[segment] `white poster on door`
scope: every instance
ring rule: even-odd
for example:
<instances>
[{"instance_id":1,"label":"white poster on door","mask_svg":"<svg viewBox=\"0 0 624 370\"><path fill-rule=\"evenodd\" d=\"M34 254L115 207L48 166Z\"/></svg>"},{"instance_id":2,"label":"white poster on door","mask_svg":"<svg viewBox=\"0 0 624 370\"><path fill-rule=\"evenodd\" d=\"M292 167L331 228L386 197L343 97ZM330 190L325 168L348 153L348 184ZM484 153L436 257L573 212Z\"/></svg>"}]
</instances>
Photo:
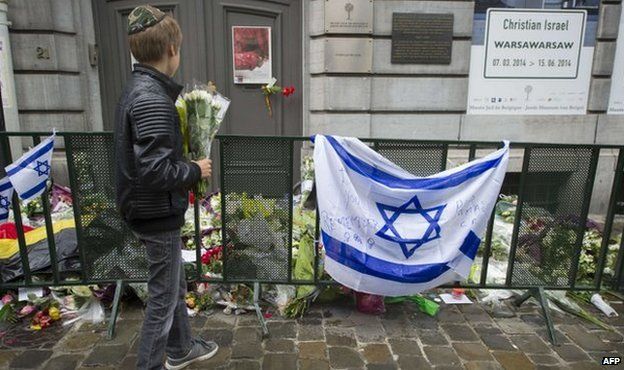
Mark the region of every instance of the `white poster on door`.
<instances>
[{"instance_id":1,"label":"white poster on door","mask_svg":"<svg viewBox=\"0 0 624 370\"><path fill-rule=\"evenodd\" d=\"M571 2L548 1L543 3L529 0L505 0L494 3L488 0L476 0L471 55L467 113L500 115L511 114L586 114L597 20L598 8L585 7L581 9L565 8Z\"/></svg>"},{"instance_id":2,"label":"white poster on door","mask_svg":"<svg viewBox=\"0 0 624 370\"><path fill-rule=\"evenodd\" d=\"M621 15L619 30L616 49L616 53L612 77L611 89L608 110L608 114L624 114L624 10Z\"/></svg>"},{"instance_id":3,"label":"white poster on door","mask_svg":"<svg viewBox=\"0 0 624 370\"><path fill-rule=\"evenodd\" d=\"M233 79L235 84L269 84L273 76L272 65L271 27L249 26L233 26L232 32Z\"/></svg>"}]
</instances>

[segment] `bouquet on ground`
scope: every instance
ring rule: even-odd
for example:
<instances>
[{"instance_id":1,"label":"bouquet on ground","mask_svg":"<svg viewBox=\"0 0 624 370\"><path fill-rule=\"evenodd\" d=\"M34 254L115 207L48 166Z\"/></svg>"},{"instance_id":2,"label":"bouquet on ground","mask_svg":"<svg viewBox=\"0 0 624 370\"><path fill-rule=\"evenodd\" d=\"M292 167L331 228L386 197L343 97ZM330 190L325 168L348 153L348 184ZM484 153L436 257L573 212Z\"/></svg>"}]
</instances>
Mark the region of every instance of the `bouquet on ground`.
<instances>
[{"instance_id":1,"label":"bouquet on ground","mask_svg":"<svg viewBox=\"0 0 624 370\"><path fill-rule=\"evenodd\" d=\"M181 132L183 137L183 148L186 158L194 161L210 157L211 145L220 127L231 101L216 91L216 87L210 82L207 86L194 84L193 89L189 89L177 99L176 106L180 119ZM206 195L208 188L208 184L207 180L203 180L198 184L196 194L201 198Z\"/></svg>"}]
</instances>

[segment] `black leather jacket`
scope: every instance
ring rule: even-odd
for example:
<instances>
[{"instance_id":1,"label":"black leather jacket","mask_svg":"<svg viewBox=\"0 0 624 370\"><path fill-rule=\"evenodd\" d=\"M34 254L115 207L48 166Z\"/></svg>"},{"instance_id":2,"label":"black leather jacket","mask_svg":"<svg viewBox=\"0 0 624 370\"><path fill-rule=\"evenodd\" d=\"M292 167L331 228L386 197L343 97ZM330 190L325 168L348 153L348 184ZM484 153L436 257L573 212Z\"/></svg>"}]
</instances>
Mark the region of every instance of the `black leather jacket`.
<instances>
[{"instance_id":1,"label":"black leather jacket","mask_svg":"<svg viewBox=\"0 0 624 370\"><path fill-rule=\"evenodd\" d=\"M134 231L143 232L170 231L181 227L184 223L184 214L188 207L188 189L200 180L201 170L197 164L189 162L183 158L182 140L175 100L183 88L169 77L150 67L141 64L135 66L131 79L124 89L116 109L116 124L115 137L117 204L122 216Z\"/></svg>"}]
</instances>

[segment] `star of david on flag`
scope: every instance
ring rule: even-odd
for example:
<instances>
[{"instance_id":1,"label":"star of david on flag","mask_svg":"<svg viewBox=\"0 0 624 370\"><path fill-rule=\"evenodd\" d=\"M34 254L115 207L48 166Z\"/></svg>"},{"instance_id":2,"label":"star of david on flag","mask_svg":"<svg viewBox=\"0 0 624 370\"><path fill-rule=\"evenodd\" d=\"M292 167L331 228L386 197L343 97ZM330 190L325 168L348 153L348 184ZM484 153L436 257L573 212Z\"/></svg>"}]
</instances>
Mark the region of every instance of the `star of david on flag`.
<instances>
[{"instance_id":1,"label":"star of david on flag","mask_svg":"<svg viewBox=\"0 0 624 370\"><path fill-rule=\"evenodd\" d=\"M315 173L322 240L325 250L325 270L338 282L356 291L387 296L412 295L451 282L467 278L500 191L508 163L509 147L507 142L498 150L484 157L455 168L427 177L417 177L404 170L355 138L316 135L314 153Z\"/></svg>"},{"instance_id":2,"label":"star of david on flag","mask_svg":"<svg viewBox=\"0 0 624 370\"><path fill-rule=\"evenodd\" d=\"M11 202L13 195L13 187L8 178L6 177L0 180L0 223L3 223L7 221L9 217Z\"/></svg>"},{"instance_id":3,"label":"star of david on flag","mask_svg":"<svg viewBox=\"0 0 624 370\"><path fill-rule=\"evenodd\" d=\"M406 258L411 257L416 250L424 244L436 239L440 238L440 229L439 222L442 212L446 206L446 204L428 209L423 209L417 197L415 196L404 204L399 207L395 207L385 204L377 203L378 208L385 223L383 227L375 234L384 239L395 242L401 246L402 251ZM427 228L420 238L407 238L401 235L394 225L400 217L407 215L420 215L428 223ZM391 211L390 217L386 212Z\"/></svg>"},{"instance_id":4,"label":"star of david on flag","mask_svg":"<svg viewBox=\"0 0 624 370\"><path fill-rule=\"evenodd\" d=\"M30 200L42 194L46 187L50 175L51 163L54 146L55 134L47 138L13 163L5 168L8 177L19 197L24 200Z\"/></svg>"}]
</instances>

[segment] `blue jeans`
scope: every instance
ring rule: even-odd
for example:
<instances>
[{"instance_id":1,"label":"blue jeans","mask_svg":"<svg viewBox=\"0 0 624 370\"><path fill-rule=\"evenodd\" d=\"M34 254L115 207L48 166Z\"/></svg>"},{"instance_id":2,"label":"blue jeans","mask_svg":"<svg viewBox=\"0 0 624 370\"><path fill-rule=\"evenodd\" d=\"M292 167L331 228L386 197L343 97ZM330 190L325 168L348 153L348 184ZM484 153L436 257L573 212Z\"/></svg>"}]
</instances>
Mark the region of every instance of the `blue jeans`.
<instances>
[{"instance_id":1,"label":"blue jeans","mask_svg":"<svg viewBox=\"0 0 624 370\"><path fill-rule=\"evenodd\" d=\"M144 321L140 336L137 363L137 369L162 369L165 354L171 357L183 357L190 351L192 333L188 317L185 300L186 290L186 282L181 253L181 246L180 230L146 234L142 233L134 233L145 247L149 266L148 289L149 296L145 313Z\"/></svg>"}]
</instances>

